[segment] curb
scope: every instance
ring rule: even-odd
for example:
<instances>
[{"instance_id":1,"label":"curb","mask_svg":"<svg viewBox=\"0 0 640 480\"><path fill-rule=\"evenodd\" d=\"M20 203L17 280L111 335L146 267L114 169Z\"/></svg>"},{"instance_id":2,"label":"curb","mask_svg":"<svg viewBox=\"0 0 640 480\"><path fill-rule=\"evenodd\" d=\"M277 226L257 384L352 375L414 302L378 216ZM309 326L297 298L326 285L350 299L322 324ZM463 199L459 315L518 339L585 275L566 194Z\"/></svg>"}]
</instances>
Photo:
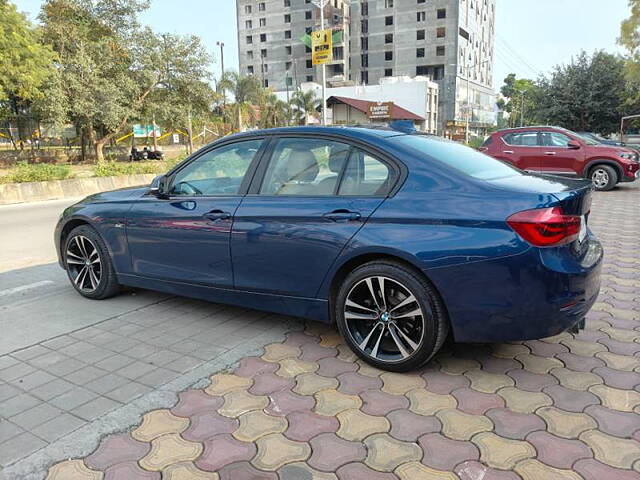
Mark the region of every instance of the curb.
<instances>
[{"instance_id":1,"label":"curb","mask_svg":"<svg viewBox=\"0 0 640 480\"><path fill-rule=\"evenodd\" d=\"M133 175L106 177L97 177L47 181L4 184L0 184L0 205L52 200L87 196L96 193L123 188L150 184L155 176L154 174L139 174Z\"/></svg>"}]
</instances>

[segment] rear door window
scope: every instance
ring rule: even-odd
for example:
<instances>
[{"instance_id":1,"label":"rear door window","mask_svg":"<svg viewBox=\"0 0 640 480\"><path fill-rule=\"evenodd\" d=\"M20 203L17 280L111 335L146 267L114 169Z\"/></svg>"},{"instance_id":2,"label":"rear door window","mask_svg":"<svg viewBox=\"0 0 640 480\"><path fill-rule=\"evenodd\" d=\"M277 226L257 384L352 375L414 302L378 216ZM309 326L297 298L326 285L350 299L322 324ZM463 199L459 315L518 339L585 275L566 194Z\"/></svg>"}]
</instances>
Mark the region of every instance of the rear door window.
<instances>
[{"instance_id":1,"label":"rear door window","mask_svg":"<svg viewBox=\"0 0 640 480\"><path fill-rule=\"evenodd\" d=\"M556 132L541 132L540 136L542 141L542 146L555 147L562 147L567 148L568 143L571 139L567 136L563 134Z\"/></svg>"},{"instance_id":2,"label":"rear door window","mask_svg":"<svg viewBox=\"0 0 640 480\"><path fill-rule=\"evenodd\" d=\"M382 161L359 149L354 149L350 157L340 185L339 195L354 196L386 196L389 192L395 181L395 171Z\"/></svg>"},{"instance_id":3,"label":"rear door window","mask_svg":"<svg viewBox=\"0 0 640 480\"><path fill-rule=\"evenodd\" d=\"M503 135L503 139L508 145L515 146L525 146L530 147L539 146L538 132L534 131L528 131L524 132L516 132L510 133Z\"/></svg>"}]
</instances>

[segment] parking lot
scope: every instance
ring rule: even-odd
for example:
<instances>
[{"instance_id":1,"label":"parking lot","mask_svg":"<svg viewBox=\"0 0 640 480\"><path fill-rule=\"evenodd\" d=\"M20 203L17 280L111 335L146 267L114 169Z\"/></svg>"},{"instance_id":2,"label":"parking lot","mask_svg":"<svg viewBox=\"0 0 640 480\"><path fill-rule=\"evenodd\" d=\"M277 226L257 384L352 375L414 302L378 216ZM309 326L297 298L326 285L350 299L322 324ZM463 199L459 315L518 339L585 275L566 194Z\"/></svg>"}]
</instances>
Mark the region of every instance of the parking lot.
<instances>
[{"instance_id":1,"label":"parking lot","mask_svg":"<svg viewBox=\"0 0 640 480\"><path fill-rule=\"evenodd\" d=\"M424 369L413 374L392 374L375 370L355 358L331 327L254 311L206 303L144 291L129 291L105 302L92 302L77 296L52 258L50 229L63 203L0 208L3 225L40 222L29 234L4 238L0 269L0 464L7 479L87 479L161 479L231 479L457 479L467 480L550 479L620 480L640 478L640 220L637 212L640 196L638 182L595 195L589 224L606 247L601 294L581 333L515 344L449 345Z\"/></svg>"}]
</instances>

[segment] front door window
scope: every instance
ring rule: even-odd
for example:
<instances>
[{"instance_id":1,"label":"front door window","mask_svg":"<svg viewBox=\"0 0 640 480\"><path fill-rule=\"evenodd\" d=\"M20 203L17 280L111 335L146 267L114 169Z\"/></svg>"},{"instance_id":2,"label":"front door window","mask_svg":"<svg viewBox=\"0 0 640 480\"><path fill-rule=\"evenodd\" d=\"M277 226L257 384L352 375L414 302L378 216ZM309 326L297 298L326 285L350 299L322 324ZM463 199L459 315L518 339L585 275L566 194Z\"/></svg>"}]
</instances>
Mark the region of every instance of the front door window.
<instances>
[{"instance_id":1,"label":"front door window","mask_svg":"<svg viewBox=\"0 0 640 480\"><path fill-rule=\"evenodd\" d=\"M179 171L174 177L170 191L170 196L215 196L238 195L244 177L261 146L263 140L252 140L223 146L205 153Z\"/></svg>"}]
</instances>

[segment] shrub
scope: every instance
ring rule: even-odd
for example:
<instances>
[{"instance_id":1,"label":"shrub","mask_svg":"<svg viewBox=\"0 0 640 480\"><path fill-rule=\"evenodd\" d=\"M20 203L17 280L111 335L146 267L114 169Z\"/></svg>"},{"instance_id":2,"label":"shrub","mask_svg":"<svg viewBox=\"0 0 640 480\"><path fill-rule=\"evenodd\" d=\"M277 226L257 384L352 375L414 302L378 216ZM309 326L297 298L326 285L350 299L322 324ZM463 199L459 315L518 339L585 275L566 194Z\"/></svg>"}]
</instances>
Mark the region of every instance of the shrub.
<instances>
[{"instance_id":1,"label":"shrub","mask_svg":"<svg viewBox=\"0 0 640 480\"><path fill-rule=\"evenodd\" d=\"M18 162L16 166L10 169L8 174L0 177L0 183L17 183L59 180L70 178L72 177L69 165L47 164L29 164L25 162Z\"/></svg>"},{"instance_id":2,"label":"shrub","mask_svg":"<svg viewBox=\"0 0 640 480\"><path fill-rule=\"evenodd\" d=\"M182 160L182 157L170 160L158 161L130 162L122 162L108 161L98 163L94 168L94 176L99 177L142 174L160 174L168 172L172 167Z\"/></svg>"}]
</instances>

